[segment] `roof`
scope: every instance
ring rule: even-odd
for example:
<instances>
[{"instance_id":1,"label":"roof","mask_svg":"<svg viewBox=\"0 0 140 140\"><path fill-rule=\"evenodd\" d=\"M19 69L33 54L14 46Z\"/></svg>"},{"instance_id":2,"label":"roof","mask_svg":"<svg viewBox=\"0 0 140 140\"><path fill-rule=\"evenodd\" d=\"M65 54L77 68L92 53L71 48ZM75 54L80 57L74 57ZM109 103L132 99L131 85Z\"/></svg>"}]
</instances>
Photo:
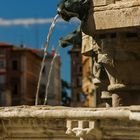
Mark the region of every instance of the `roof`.
<instances>
[{"instance_id":1,"label":"roof","mask_svg":"<svg viewBox=\"0 0 140 140\"><path fill-rule=\"evenodd\" d=\"M14 51L18 51L22 52L26 51L32 53L34 55L35 55L41 59L42 57L43 59L44 54L44 50L42 50L31 48L27 48L22 45L21 44L21 48L20 46L18 47L14 45L8 43L2 42L0 42L0 47L12 47L13 52ZM49 52L46 57L46 59L50 59L48 58L52 59L55 54L55 50L53 49L50 54ZM59 62L60 60L60 56L58 56Z\"/></svg>"},{"instance_id":2,"label":"roof","mask_svg":"<svg viewBox=\"0 0 140 140\"><path fill-rule=\"evenodd\" d=\"M8 43L2 42L0 42L0 47L13 47L14 45Z\"/></svg>"},{"instance_id":3,"label":"roof","mask_svg":"<svg viewBox=\"0 0 140 140\"><path fill-rule=\"evenodd\" d=\"M13 51L26 52L28 52L36 56L41 59L41 58L38 54L39 51L40 53L40 50L29 48L15 47L14 46Z\"/></svg>"}]
</instances>

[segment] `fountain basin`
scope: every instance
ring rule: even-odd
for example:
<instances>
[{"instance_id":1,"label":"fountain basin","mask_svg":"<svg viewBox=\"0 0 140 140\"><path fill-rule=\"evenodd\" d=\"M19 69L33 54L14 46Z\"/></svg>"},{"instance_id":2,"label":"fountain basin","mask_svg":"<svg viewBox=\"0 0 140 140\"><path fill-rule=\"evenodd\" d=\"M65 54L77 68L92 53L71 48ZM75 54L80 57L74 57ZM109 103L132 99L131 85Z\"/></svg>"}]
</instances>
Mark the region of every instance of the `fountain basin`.
<instances>
[{"instance_id":1,"label":"fountain basin","mask_svg":"<svg viewBox=\"0 0 140 140\"><path fill-rule=\"evenodd\" d=\"M67 129L72 130L89 130L86 128L91 127L90 132L84 136L84 140L92 140L93 138L98 139L123 139L123 140L131 138L138 140L140 136L140 106L121 107L115 108L107 108L109 109L103 108L69 108L61 107L39 106L35 107L25 106L18 107L12 107L0 108L0 139L22 140L26 139L47 140L76 140L80 139L74 135L76 134L66 135L65 133ZM80 124L83 122L85 124L82 129ZM133 133L129 133L132 131L133 129ZM87 125L89 122L90 126Z\"/></svg>"}]
</instances>

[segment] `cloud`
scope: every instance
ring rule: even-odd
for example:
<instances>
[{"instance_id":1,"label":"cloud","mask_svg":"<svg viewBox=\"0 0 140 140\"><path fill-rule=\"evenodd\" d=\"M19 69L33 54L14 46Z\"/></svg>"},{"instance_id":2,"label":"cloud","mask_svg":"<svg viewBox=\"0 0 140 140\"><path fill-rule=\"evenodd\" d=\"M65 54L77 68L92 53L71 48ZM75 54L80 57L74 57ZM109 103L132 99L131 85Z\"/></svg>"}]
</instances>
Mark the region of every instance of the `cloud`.
<instances>
[{"instance_id":1,"label":"cloud","mask_svg":"<svg viewBox=\"0 0 140 140\"><path fill-rule=\"evenodd\" d=\"M48 18L44 19L46 18L42 19L44 18L40 19L31 18L27 19L9 19L11 20L7 19L0 18L0 26L15 26L20 25L27 26L25 25L29 26L27 25L40 24L48 24L52 22L53 18ZM65 21L59 20L56 22L63 22Z\"/></svg>"},{"instance_id":2,"label":"cloud","mask_svg":"<svg viewBox=\"0 0 140 140\"><path fill-rule=\"evenodd\" d=\"M19 26L17 25L26 26L36 24L50 24L52 22L53 18L39 18L41 19L38 18L34 19L36 18L21 19L6 19L0 18L0 26ZM62 19L59 19L56 21L60 23L64 22ZM73 19L72 22L79 22L77 21L79 20L76 21L76 19Z\"/></svg>"}]
</instances>

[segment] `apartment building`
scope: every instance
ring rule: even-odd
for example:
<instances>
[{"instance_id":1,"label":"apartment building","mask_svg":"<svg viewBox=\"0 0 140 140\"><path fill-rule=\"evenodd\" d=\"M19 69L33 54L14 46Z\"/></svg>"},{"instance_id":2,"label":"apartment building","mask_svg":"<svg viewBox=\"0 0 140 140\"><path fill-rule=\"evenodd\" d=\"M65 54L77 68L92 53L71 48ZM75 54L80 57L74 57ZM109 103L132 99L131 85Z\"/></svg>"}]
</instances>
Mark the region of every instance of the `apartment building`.
<instances>
[{"instance_id":1,"label":"apartment building","mask_svg":"<svg viewBox=\"0 0 140 140\"><path fill-rule=\"evenodd\" d=\"M40 69L42 58L42 57L38 55L40 51L35 49L19 47L5 43L0 43L0 105L2 106L29 105L34 105L35 100L35 96L37 85ZM54 66L51 78L51 82L54 82L50 84L48 102L49 105L56 105L60 104L61 91L60 68L60 63L55 63ZM43 78L47 79L51 61L54 55L50 55L46 58L45 63L45 67L43 73L42 80L43 82ZM43 86L46 86L46 80L45 83L41 82L40 91L39 95L41 95L41 91ZM54 94L56 98L52 97ZM43 99L44 97L44 93L43 93ZM59 100L58 98L59 95Z\"/></svg>"}]
</instances>

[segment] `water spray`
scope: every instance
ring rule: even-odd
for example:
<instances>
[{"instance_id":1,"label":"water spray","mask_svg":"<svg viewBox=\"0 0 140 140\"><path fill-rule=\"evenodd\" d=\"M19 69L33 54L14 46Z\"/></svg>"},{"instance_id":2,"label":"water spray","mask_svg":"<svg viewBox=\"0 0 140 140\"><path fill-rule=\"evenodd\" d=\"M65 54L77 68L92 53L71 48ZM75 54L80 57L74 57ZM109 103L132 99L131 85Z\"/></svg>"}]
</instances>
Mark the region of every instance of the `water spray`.
<instances>
[{"instance_id":1,"label":"water spray","mask_svg":"<svg viewBox=\"0 0 140 140\"><path fill-rule=\"evenodd\" d=\"M59 43L56 48L55 51L55 53L52 60L49 72L48 77L47 83L46 86L45 96L44 105L46 105L47 104L48 96L49 87L51 78L52 71L55 60L58 54L59 47L62 45Z\"/></svg>"},{"instance_id":2,"label":"water spray","mask_svg":"<svg viewBox=\"0 0 140 140\"><path fill-rule=\"evenodd\" d=\"M43 69L45 64L45 60L48 53L48 48L50 40L53 30L55 26L55 24L57 20L58 16L59 17L58 13L54 18L50 27L48 35L47 34L47 38L45 42L45 43L44 47L45 45L44 50L44 55L42 60L41 67L39 75L39 77L38 81L36 94L35 105L38 105L38 101L39 95L40 86L42 75Z\"/></svg>"}]
</instances>

